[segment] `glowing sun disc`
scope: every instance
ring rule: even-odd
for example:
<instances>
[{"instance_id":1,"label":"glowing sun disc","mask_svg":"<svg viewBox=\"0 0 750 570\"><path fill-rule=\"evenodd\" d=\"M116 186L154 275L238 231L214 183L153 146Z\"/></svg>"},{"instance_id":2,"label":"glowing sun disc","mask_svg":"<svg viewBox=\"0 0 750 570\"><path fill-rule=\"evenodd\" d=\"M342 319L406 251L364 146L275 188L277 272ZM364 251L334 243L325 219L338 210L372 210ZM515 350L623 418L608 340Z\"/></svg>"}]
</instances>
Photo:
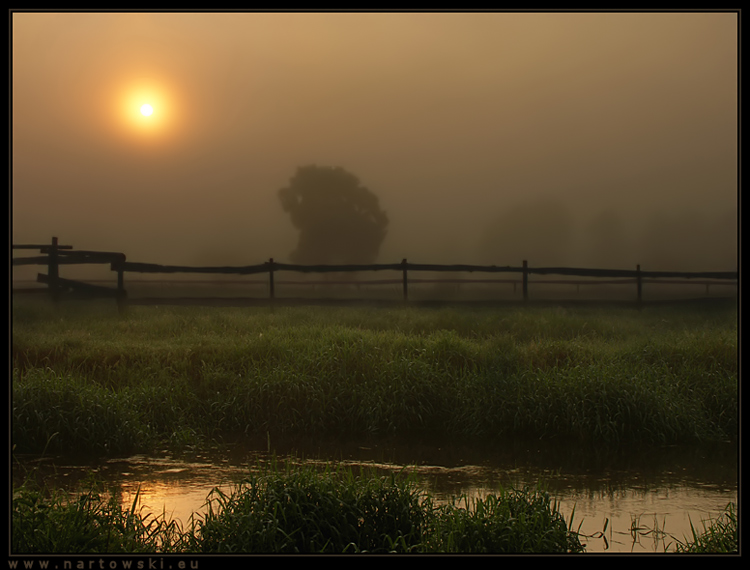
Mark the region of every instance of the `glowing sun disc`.
<instances>
[{"instance_id":1,"label":"glowing sun disc","mask_svg":"<svg viewBox=\"0 0 750 570\"><path fill-rule=\"evenodd\" d=\"M142 115L147 116L148 116L152 115L153 111L153 107L149 104L145 104L141 106L140 110Z\"/></svg>"}]
</instances>

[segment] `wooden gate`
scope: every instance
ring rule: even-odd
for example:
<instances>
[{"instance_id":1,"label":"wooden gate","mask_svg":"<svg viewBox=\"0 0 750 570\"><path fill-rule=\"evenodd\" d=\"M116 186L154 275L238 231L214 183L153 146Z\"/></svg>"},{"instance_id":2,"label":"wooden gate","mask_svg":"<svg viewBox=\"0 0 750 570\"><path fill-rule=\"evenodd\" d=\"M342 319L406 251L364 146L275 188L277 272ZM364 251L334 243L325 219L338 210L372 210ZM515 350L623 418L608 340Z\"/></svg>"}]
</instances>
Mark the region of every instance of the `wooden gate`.
<instances>
[{"instance_id":1,"label":"wooden gate","mask_svg":"<svg viewBox=\"0 0 750 570\"><path fill-rule=\"evenodd\" d=\"M37 277L37 281L48 285L49 294L53 301L58 302L63 295L91 298L111 297L115 299L121 312L125 309L126 294L124 283L122 265L126 259L125 254L112 252L87 251L83 250L74 251L72 246L59 244L57 238L53 236L51 244L13 244L12 249L37 249L44 255L33 257L13 258L12 266L31 265L47 265L47 274L39 273ZM106 287L60 277L59 273L60 265L73 264L98 264L109 263L112 270L118 271L117 288Z\"/></svg>"}]
</instances>

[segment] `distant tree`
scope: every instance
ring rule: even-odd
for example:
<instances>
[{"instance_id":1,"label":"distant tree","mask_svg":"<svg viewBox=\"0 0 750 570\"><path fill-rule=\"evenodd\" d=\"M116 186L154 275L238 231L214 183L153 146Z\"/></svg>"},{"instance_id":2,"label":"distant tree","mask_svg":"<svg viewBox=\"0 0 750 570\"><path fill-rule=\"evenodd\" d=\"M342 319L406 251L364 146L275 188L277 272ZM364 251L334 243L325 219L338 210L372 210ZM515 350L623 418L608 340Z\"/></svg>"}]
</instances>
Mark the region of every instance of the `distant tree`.
<instances>
[{"instance_id":1,"label":"distant tree","mask_svg":"<svg viewBox=\"0 0 750 570\"><path fill-rule=\"evenodd\" d=\"M289 213L293 224L300 231L297 249L289 255L292 262L303 264L363 264L374 263L386 234L388 219L385 212L380 209L378 197L359 182L358 178L340 167L323 167L312 165L298 168L288 186L279 190L278 195L284 211Z\"/></svg>"}]
</instances>

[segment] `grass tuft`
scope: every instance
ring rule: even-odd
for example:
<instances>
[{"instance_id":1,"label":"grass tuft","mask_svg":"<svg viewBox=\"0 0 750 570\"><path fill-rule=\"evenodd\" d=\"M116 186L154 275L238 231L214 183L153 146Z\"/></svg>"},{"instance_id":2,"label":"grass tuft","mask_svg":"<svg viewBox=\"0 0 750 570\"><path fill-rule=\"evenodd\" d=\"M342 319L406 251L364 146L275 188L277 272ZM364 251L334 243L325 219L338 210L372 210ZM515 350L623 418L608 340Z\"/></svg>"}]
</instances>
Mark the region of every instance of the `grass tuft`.
<instances>
[{"instance_id":1,"label":"grass tuft","mask_svg":"<svg viewBox=\"0 0 750 570\"><path fill-rule=\"evenodd\" d=\"M719 517L714 520L702 521L703 531L701 532L691 523L692 538L686 538L684 542L678 541L676 545L676 552L683 553L700 553L704 554L727 553L738 553L739 533L738 519L735 505L730 503Z\"/></svg>"}]
</instances>

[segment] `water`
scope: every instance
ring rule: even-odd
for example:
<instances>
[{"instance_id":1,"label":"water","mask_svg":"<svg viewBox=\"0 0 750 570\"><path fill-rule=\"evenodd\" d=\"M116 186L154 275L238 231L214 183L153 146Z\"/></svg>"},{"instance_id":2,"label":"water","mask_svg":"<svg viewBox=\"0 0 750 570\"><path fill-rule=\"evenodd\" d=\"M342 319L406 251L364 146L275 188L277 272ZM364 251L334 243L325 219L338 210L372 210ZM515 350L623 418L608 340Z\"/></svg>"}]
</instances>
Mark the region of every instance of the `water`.
<instances>
[{"instance_id":1,"label":"water","mask_svg":"<svg viewBox=\"0 0 750 570\"><path fill-rule=\"evenodd\" d=\"M427 442L323 442L299 441L272 442L265 441L223 446L177 455L162 453L116 458L94 463L58 458L43 460L22 457L14 466L14 481L31 468L48 483L72 489L91 474L106 482L128 508L138 493L145 511L187 524L194 512L198 517L212 488L231 489L248 471L273 460L323 463L330 462L354 467L367 466L383 472L406 470L415 472L422 484L440 502L459 496L481 497L503 486L516 488L544 481L567 521L573 513L574 528L580 529L587 552L670 552L678 540L683 542L692 535L691 524L702 531L704 522L719 516L729 502L738 501L737 447L729 444L704 448L668 447L592 453L564 445L540 447L520 444L496 445L446 445Z\"/></svg>"}]
</instances>

